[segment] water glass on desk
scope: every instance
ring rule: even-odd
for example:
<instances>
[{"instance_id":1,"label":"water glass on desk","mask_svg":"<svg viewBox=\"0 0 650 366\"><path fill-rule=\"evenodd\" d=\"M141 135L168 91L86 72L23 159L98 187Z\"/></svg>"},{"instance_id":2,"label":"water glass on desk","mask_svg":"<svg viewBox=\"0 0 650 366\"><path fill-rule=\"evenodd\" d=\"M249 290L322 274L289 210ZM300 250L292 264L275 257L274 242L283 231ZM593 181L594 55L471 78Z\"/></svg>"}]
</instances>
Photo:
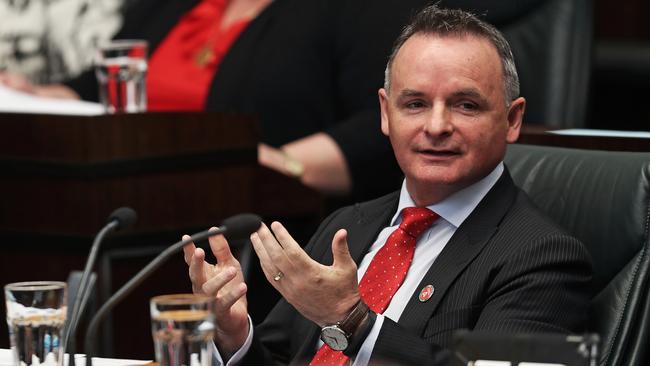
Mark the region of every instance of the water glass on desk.
<instances>
[{"instance_id":1,"label":"water glass on desk","mask_svg":"<svg viewBox=\"0 0 650 366\"><path fill-rule=\"evenodd\" d=\"M146 86L147 60L148 43L143 40L115 40L99 48L96 61L96 76L98 81L100 101L104 106L107 113L128 113L145 112L147 108Z\"/></svg>"},{"instance_id":2,"label":"water glass on desk","mask_svg":"<svg viewBox=\"0 0 650 366\"><path fill-rule=\"evenodd\" d=\"M6 310L11 346L14 356L14 364L18 366L37 365L63 365L64 345L62 338L66 319L67 305L67 290L65 282L45 281L36 281L34 282L23 282L7 284L4 288L5 292Z\"/></svg>"},{"instance_id":3,"label":"water glass on desk","mask_svg":"<svg viewBox=\"0 0 650 366\"><path fill-rule=\"evenodd\" d=\"M152 327L152 334L154 342L156 361L161 366L207 366L212 365L213 347L212 343L214 332L214 314L215 302L214 298L190 294L160 295L151 299L150 304Z\"/></svg>"}]
</instances>

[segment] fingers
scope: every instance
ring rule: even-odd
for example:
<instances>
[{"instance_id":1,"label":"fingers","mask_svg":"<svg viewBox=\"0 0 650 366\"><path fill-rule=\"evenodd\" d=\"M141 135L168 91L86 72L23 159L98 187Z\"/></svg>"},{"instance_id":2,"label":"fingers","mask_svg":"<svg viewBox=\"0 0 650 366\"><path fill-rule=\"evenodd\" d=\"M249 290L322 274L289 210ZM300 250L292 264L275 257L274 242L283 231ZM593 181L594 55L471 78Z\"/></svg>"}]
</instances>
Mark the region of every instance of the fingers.
<instances>
[{"instance_id":1,"label":"fingers","mask_svg":"<svg viewBox=\"0 0 650 366\"><path fill-rule=\"evenodd\" d=\"M341 229L336 232L332 241L333 265L336 266L346 266L346 267L351 265L356 266L354 261L350 254L348 245L347 240L347 232L345 229Z\"/></svg>"},{"instance_id":2,"label":"fingers","mask_svg":"<svg viewBox=\"0 0 650 366\"><path fill-rule=\"evenodd\" d=\"M202 290L206 295L215 297L216 299L218 309L228 309L247 292L247 287L244 282L228 286L228 284L236 278L237 273L237 269L233 267L228 267L223 270L218 272L215 276L202 285Z\"/></svg>"},{"instance_id":3,"label":"fingers","mask_svg":"<svg viewBox=\"0 0 650 366\"><path fill-rule=\"evenodd\" d=\"M29 93L33 93L34 89L34 85L25 77L23 75L17 74L5 73L1 79L2 84L14 89L25 92Z\"/></svg>"},{"instance_id":4,"label":"fingers","mask_svg":"<svg viewBox=\"0 0 650 366\"><path fill-rule=\"evenodd\" d=\"M202 284L202 289L204 293L210 296L215 296L222 287L236 276L236 269L229 267L223 270L218 272L214 277Z\"/></svg>"},{"instance_id":5,"label":"fingers","mask_svg":"<svg viewBox=\"0 0 650 366\"><path fill-rule=\"evenodd\" d=\"M271 228L275 237L283 249L282 253L288 258L290 262L294 263L299 263L310 260L309 256L305 252L297 242L293 238L283 225L278 222L274 222L271 224Z\"/></svg>"},{"instance_id":6,"label":"fingers","mask_svg":"<svg viewBox=\"0 0 650 366\"><path fill-rule=\"evenodd\" d=\"M287 258L284 257L283 248L279 242L278 242L273 234L266 225L263 224L259 229L257 233L268 257L276 266L283 268Z\"/></svg>"},{"instance_id":7,"label":"fingers","mask_svg":"<svg viewBox=\"0 0 650 366\"><path fill-rule=\"evenodd\" d=\"M196 248L196 247L193 243L189 243L183 247L184 257L185 262L189 265L193 255ZM183 235L181 240L186 240L190 239L190 235Z\"/></svg>"},{"instance_id":8,"label":"fingers","mask_svg":"<svg viewBox=\"0 0 650 366\"><path fill-rule=\"evenodd\" d=\"M268 254L262 241L258 233L253 233L250 237L251 242L256 253L259 259L261 267L267 279L271 284L275 286L275 284L272 279L278 271L276 267L272 265L272 261ZM266 226L263 224L264 228Z\"/></svg>"},{"instance_id":9,"label":"fingers","mask_svg":"<svg viewBox=\"0 0 650 366\"><path fill-rule=\"evenodd\" d=\"M275 277L281 272L288 278L295 280L302 278L308 273L312 273L315 267L321 267L315 261L311 259L298 243L294 240L286 229L279 222L273 222L270 230L266 225L262 225L258 231L251 236L251 241L260 261L261 266L267 279L274 287L282 292L284 285L291 283L291 280L278 281Z\"/></svg>"},{"instance_id":10,"label":"fingers","mask_svg":"<svg viewBox=\"0 0 650 366\"><path fill-rule=\"evenodd\" d=\"M217 263L228 263L235 259L230 250L229 244L223 235L216 235L209 238L209 244L212 251L215 256ZM212 231L217 230L216 226L209 229Z\"/></svg>"},{"instance_id":11,"label":"fingers","mask_svg":"<svg viewBox=\"0 0 650 366\"><path fill-rule=\"evenodd\" d=\"M230 291L222 291L216 296L217 310L219 313L219 310L225 311L229 311L233 305L247 293L247 287L245 283L241 283L236 286Z\"/></svg>"},{"instance_id":12,"label":"fingers","mask_svg":"<svg viewBox=\"0 0 650 366\"><path fill-rule=\"evenodd\" d=\"M193 253L190 260L189 267L189 276L192 283L193 291L197 293L201 293L203 284L207 281L205 265L208 265L204 260L205 256L205 252L200 248L196 248Z\"/></svg>"},{"instance_id":13,"label":"fingers","mask_svg":"<svg viewBox=\"0 0 650 366\"><path fill-rule=\"evenodd\" d=\"M258 231L259 236L270 259L274 265L282 270L288 270L290 266L299 267L310 261L311 263L311 258L307 255L301 247L292 237L286 229L278 222L272 222L270 231L267 226L263 225Z\"/></svg>"},{"instance_id":14,"label":"fingers","mask_svg":"<svg viewBox=\"0 0 650 366\"><path fill-rule=\"evenodd\" d=\"M286 274L301 270L303 263L297 260L291 261L289 258L289 249L296 247L298 251L302 251L298 244L293 240L286 230L284 230L284 236L283 240L287 248L284 247L266 225L262 225L257 232L259 239L258 246L262 247L263 251L258 248L255 252L262 252L260 259L263 270L265 267L269 270L265 271L268 277L273 277L277 275L278 271L282 271ZM279 223L275 222L271 226L281 225Z\"/></svg>"}]
</instances>

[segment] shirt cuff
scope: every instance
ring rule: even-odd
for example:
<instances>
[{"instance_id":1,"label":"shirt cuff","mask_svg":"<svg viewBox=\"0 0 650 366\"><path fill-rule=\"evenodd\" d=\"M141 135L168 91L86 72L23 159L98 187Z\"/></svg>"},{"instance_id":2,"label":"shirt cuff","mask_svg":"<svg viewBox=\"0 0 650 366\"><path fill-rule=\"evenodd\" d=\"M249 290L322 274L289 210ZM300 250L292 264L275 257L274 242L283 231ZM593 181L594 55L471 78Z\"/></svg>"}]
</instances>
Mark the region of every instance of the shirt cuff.
<instances>
[{"instance_id":1,"label":"shirt cuff","mask_svg":"<svg viewBox=\"0 0 650 366\"><path fill-rule=\"evenodd\" d=\"M362 344L351 366L367 366L368 364L377 339L379 335L385 316L380 314L376 314L376 319L368 335L365 340Z\"/></svg>"},{"instance_id":2,"label":"shirt cuff","mask_svg":"<svg viewBox=\"0 0 650 366\"><path fill-rule=\"evenodd\" d=\"M247 353L252 343L254 329L252 325L252 319L248 315L249 330L248 335L244 343L240 349L235 352L225 365L228 366L233 366L238 364L243 358ZM215 344L213 342L213 356L214 366L223 366L224 364L222 357L219 352Z\"/></svg>"}]
</instances>

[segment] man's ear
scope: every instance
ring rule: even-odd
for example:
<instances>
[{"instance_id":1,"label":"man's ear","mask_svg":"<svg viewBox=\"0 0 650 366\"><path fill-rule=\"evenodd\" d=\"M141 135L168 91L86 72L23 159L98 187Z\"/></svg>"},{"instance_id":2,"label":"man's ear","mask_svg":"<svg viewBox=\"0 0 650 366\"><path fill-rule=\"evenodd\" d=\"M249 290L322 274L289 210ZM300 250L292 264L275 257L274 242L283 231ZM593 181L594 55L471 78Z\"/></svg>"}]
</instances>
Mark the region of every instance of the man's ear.
<instances>
[{"instance_id":1,"label":"man's ear","mask_svg":"<svg viewBox=\"0 0 650 366\"><path fill-rule=\"evenodd\" d=\"M523 97L519 97L512 102L507 113L508 128L507 133L506 140L508 143L512 143L516 142L519 136L523 118L525 107L526 102Z\"/></svg>"},{"instance_id":2,"label":"man's ear","mask_svg":"<svg viewBox=\"0 0 650 366\"><path fill-rule=\"evenodd\" d=\"M384 135L389 136L388 113L388 104L389 102L387 93L384 88L380 88L378 92L379 100L380 104L381 118L381 129Z\"/></svg>"}]
</instances>

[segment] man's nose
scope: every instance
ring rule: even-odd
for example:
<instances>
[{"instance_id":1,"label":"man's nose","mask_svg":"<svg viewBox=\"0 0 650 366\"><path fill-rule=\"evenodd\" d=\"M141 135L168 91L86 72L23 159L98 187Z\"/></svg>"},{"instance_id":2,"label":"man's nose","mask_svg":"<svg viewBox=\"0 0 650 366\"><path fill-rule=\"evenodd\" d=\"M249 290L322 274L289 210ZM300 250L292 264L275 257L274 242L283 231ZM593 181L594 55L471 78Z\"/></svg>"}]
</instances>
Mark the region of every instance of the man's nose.
<instances>
[{"instance_id":1,"label":"man's nose","mask_svg":"<svg viewBox=\"0 0 650 366\"><path fill-rule=\"evenodd\" d=\"M451 119L451 114L449 110L443 105L436 105L432 108L430 114L425 122L424 131L428 134L433 136L446 135L451 134L454 130L453 123Z\"/></svg>"}]
</instances>

